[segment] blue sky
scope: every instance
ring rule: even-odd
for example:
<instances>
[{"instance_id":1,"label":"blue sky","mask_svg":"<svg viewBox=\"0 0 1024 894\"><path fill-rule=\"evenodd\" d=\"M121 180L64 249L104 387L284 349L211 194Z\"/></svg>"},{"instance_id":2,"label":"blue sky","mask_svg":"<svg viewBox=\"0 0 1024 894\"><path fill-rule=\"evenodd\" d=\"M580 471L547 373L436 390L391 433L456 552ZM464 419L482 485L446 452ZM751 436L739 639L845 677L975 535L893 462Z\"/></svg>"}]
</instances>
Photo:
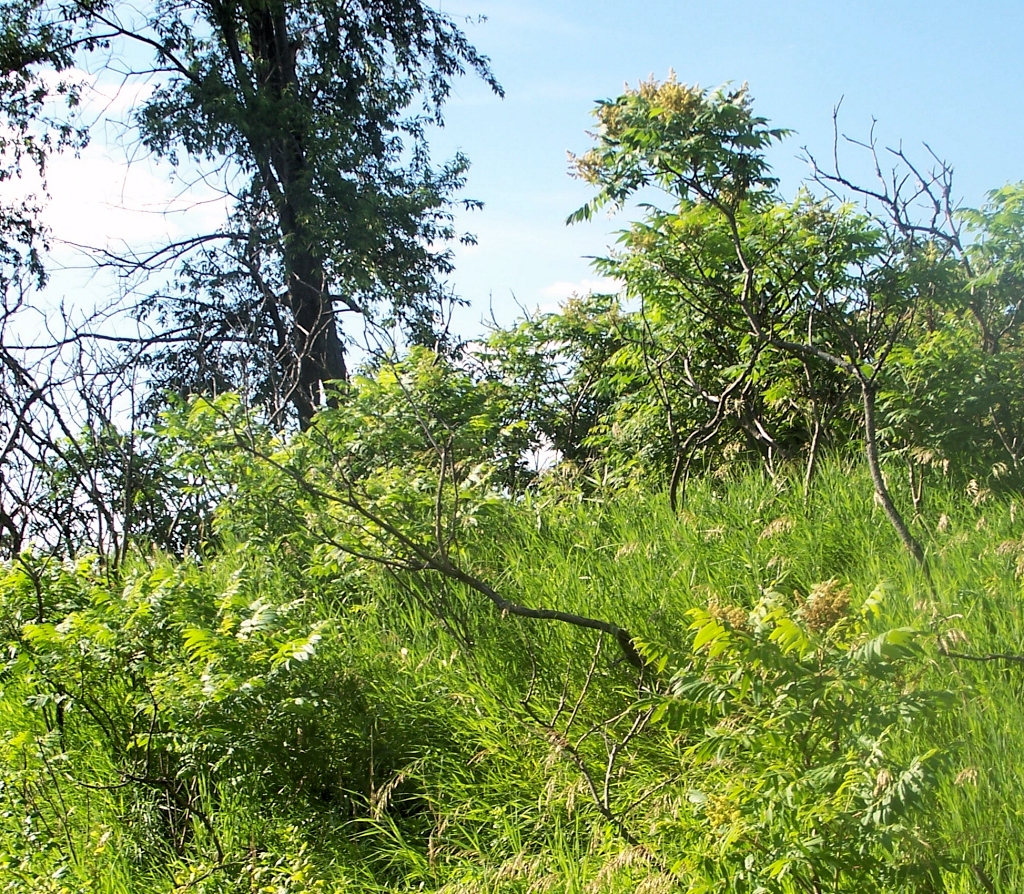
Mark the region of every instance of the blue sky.
<instances>
[{"instance_id":1,"label":"blue sky","mask_svg":"<svg viewBox=\"0 0 1024 894\"><path fill-rule=\"evenodd\" d=\"M560 299L596 279L585 256L602 254L629 216L566 227L563 220L589 197L587 186L567 176L566 151L585 151L594 101L615 96L653 73L660 80L673 68L680 81L709 87L748 81L758 114L797 132L771 156L788 195L808 169L798 159L802 145L821 157L832 153L832 111L840 100L839 131L866 140L874 118L880 144L903 147L924 163L924 141L954 165L956 193L968 206L982 203L987 190L1024 178L1024 75L1020 64L1024 33L1024 2L810 2L799 0L694 3L683 0L569 2L565 0L444 0L440 7L454 17L486 15L488 21L465 26L476 47L489 56L507 97L498 101L483 85L467 80L457 83L448 107L446 128L432 140L438 157L461 148L473 162L465 195L484 200L485 210L461 216L460 226L478 235L479 246L459 252L453 286L473 307L459 317L462 328L472 330L492 309L503 323L517 314L516 300L527 308L553 308ZM851 148L846 154L851 172L867 160Z\"/></svg>"},{"instance_id":2,"label":"blue sky","mask_svg":"<svg viewBox=\"0 0 1024 894\"><path fill-rule=\"evenodd\" d=\"M807 167L797 160L802 146L826 157L832 149L832 110L841 99L840 131L864 140L875 118L881 144L899 145L924 160L923 140L956 167L957 195L968 205L980 205L987 190L1024 178L1024 79L1020 62L1024 30L1024 2L1012 2L811 2L799 0L713 2L596 0L436 0L441 10L462 22L472 42L489 57L507 96L502 101L472 77L456 82L447 110L447 126L431 138L438 160L462 149L473 162L464 196L484 200L484 210L459 215L459 228L478 234L478 246L458 250L451 286L472 304L457 317L457 330L472 338L491 313L502 323L510 323L522 307L549 310L573 292L599 285L586 257L603 254L628 215L566 228L564 219L588 198L588 187L569 178L566 151L585 152L594 101L614 96L652 74L662 80L673 68L681 81L709 86L748 81L758 114L798 132L771 156L787 194L794 192ZM223 201L207 196L202 204L165 168L145 161L126 167L124 152L100 125L82 157L57 159L51 166L48 219L58 240L56 263L81 264L59 241L95 245L149 242L215 228L224 213ZM112 284L71 271L55 275L47 298L85 308L110 298ZM132 103L131 89L91 101L95 115L106 106L115 117ZM856 170L858 153L849 152L850 170Z\"/></svg>"}]
</instances>

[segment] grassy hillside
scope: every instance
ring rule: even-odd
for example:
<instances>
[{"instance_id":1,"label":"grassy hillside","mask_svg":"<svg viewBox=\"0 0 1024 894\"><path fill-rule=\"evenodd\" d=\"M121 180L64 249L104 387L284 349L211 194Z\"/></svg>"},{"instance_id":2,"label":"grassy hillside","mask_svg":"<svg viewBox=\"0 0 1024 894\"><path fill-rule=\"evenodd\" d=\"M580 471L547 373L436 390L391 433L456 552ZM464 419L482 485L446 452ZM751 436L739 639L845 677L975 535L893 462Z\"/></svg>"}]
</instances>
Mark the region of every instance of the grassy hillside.
<instances>
[{"instance_id":1,"label":"grassy hillside","mask_svg":"<svg viewBox=\"0 0 1024 894\"><path fill-rule=\"evenodd\" d=\"M691 486L684 511L674 517L662 496L631 491L583 498L555 485L521 501L495 504L479 517L462 562L510 600L606 620L631 631L645 667L635 667L610 636L557 623L502 616L476 595L446 581L341 558L326 544L307 550L288 532L262 541L227 537L206 557L135 556L114 571L86 558L75 567L29 558L3 568L0 610L5 661L0 700L0 891L191 892L431 891L436 892L888 891L1015 892L1024 888L1022 829L1024 504L982 491L933 487L915 527L930 555L934 592L897 542L860 471L834 464L808 497L797 479L709 479Z\"/></svg>"}]
</instances>

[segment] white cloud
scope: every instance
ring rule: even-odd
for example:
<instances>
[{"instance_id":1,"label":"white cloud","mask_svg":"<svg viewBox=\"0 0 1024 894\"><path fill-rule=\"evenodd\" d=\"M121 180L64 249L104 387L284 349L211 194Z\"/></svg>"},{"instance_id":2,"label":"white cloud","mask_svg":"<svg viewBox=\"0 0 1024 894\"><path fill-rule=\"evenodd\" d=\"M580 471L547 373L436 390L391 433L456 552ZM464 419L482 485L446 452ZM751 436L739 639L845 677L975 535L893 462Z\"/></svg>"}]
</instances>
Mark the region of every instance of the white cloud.
<instances>
[{"instance_id":1,"label":"white cloud","mask_svg":"<svg viewBox=\"0 0 1024 894\"><path fill-rule=\"evenodd\" d=\"M58 114L62 111L66 114L66 106L60 90L69 87L78 87L80 92L79 100L74 113L81 123L94 124L105 119L114 120L130 112L151 95L157 86L150 76L123 76L112 70L104 70L94 73L78 67L71 67L58 72L51 70L41 70L37 75L49 90L48 109Z\"/></svg>"},{"instance_id":2,"label":"white cloud","mask_svg":"<svg viewBox=\"0 0 1024 894\"><path fill-rule=\"evenodd\" d=\"M83 246L114 249L128 245L139 248L215 229L225 218L227 201L212 189L195 189L183 184L174 168L145 159L127 163L116 149L110 152L98 145L88 147L79 157L63 156L51 160L48 173L49 199L43 217L52 230L55 240Z\"/></svg>"},{"instance_id":3,"label":"white cloud","mask_svg":"<svg viewBox=\"0 0 1024 894\"><path fill-rule=\"evenodd\" d=\"M25 164L21 178L0 183L0 203L14 203L32 195L42 207L41 218L50 231L50 252L45 264L52 275L48 288L34 299L46 313L57 313L57 305L66 301L84 314L98 306L106 306L137 284L120 279L113 270L97 268L98 257L88 249L140 256L175 241L216 231L226 219L230 201L221 191L199 179L196 171L186 167L178 169L143 152L130 162L122 145L109 136L121 128L110 120L151 88L129 84L121 90L104 88L102 93L87 88L83 98L94 104L84 115L95 119L92 142L77 154L70 152L52 155L47 161L45 194L38 173Z\"/></svg>"},{"instance_id":4,"label":"white cloud","mask_svg":"<svg viewBox=\"0 0 1024 894\"><path fill-rule=\"evenodd\" d=\"M60 73L44 72L42 76L52 90L60 81L81 85L83 98L75 114L79 121L90 125L92 140L80 153L67 152L51 155L46 165L46 194L37 172L29 165L23 165L21 178L0 183L0 202L16 202L31 195L43 206L42 219L51 231L53 250L58 264L67 261L68 249L63 244L119 251L128 246L140 250L218 228L227 215L228 201L221 192L201 182L187 166L178 170L142 151L131 162L120 138L130 133L121 122L153 91L154 85L141 80L115 81L76 68Z\"/></svg>"},{"instance_id":5,"label":"white cloud","mask_svg":"<svg viewBox=\"0 0 1024 894\"><path fill-rule=\"evenodd\" d=\"M116 81L114 73L110 72L103 80L93 76L89 81L89 89L83 92L82 105L85 110L96 113L98 117L113 120L124 117L140 106L155 90L156 84L151 81L137 77Z\"/></svg>"}]
</instances>

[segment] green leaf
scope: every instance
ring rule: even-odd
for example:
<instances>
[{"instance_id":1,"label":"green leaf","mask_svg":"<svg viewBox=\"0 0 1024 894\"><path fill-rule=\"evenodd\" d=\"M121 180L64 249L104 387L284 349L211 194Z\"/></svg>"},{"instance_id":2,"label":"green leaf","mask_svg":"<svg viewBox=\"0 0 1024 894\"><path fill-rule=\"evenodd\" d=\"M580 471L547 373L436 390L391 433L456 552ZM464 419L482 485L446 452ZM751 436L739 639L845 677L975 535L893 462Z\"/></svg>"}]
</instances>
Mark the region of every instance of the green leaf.
<instances>
[{"instance_id":1,"label":"green leaf","mask_svg":"<svg viewBox=\"0 0 1024 894\"><path fill-rule=\"evenodd\" d=\"M712 617L705 620L699 621L692 625L690 629L698 629L692 647L693 651L697 652L706 645L712 644L716 641L728 636L729 632L721 623L717 618Z\"/></svg>"}]
</instances>

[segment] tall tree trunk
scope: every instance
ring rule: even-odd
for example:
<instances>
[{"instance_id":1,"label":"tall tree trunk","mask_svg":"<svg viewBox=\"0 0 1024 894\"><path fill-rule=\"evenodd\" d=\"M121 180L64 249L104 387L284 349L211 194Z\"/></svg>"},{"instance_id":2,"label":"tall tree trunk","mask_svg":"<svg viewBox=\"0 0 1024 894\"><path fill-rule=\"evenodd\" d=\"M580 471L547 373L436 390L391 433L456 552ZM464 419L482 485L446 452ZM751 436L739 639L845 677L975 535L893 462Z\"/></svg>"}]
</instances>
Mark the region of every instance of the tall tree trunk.
<instances>
[{"instance_id":1,"label":"tall tree trunk","mask_svg":"<svg viewBox=\"0 0 1024 894\"><path fill-rule=\"evenodd\" d=\"M249 9L249 28L259 81L254 88L267 93L270 101L262 106L279 112L279 118L254 129L253 148L257 157L266 160L264 179L277 208L286 278L286 298L292 317L292 339L283 356L292 368L285 371L290 390L286 397L298 413L301 427L307 428L320 404L323 383L347 379L347 370L334 307L325 273L325 258L317 249L317 238L305 223L317 201L310 191L310 173L306 155L306 135L301 114L295 116L295 99L300 88L296 70L297 41L289 32L284 2L275 2ZM261 146L254 135L264 135Z\"/></svg>"},{"instance_id":2,"label":"tall tree trunk","mask_svg":"<svg viewBox=\"0 0 1024 894\"><path fill-rule=\"evenodd\" d=\"M301 426L306 429L321 402L320 392L323 382L347 380L347 369L333 305L324 287L322 267L307 254L293 260L289 265L289 295L295 328L294 339L295 363L293 391L289 398L298 413Z\"/></svg>"}]
</instances>

